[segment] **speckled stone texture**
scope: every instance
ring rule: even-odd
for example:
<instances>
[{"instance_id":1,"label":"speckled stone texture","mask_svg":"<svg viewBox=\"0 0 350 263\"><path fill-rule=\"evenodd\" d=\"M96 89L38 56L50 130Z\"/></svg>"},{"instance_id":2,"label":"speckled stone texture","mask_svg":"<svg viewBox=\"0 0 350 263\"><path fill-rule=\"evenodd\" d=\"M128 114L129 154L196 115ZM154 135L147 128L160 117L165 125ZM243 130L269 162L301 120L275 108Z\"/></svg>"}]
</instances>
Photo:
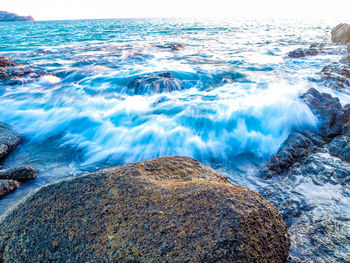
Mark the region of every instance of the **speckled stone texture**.
<instances>
[{"instance_id":1,"label":"speckled stone texture","mask_svg":"<svg viewBox=\"0 0 350 263\"><path fill-rule=\"evenodd\" d=\"M225 177L206 168L199 162L187 157L171 157L130 164L97 172L58 182L44 187L34 192L1 219L0 226L0 262L196 262L285 262L289 253L290 240L285 223L274 206L257 193L245 188L231 184Z\"/></svg>"},{"instance_id":2,"label":"speckled stone texture","mask_svg":"<svg viewBox=\"0 0 350 263\"><path fill-rule=\"evenodd\" d=\"M12 149L18 145L21 141L21 137L7 125L0 122L0 161L3 161L11 151Z\"/></svg>"}]
</instances>

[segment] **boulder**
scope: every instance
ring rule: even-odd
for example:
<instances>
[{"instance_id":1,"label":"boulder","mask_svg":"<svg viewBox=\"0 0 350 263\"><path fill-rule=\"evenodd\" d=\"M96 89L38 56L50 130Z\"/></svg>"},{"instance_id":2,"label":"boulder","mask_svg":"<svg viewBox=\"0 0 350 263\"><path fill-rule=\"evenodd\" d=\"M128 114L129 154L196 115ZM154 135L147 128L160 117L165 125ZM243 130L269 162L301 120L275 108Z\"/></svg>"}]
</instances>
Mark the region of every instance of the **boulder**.
<instances>
[{"instance_id":1,"label":"boulder","mask_svg":"<svg viewBox=\"0 0 350 263\"><path fill-rule=\"evenodd\" d=\"M8 126L0 122L0 161L3 161L12 150L12 149L20 143L22 139L19 135Z\"/></svg>"},{"instance_id":2,"label":"boulder","mask_svg":"<svg viewBox=\"0 0 350 263\"><path fill-rule=\"evenodd\" d=\"M199 162L187 157L171 157L130 164L68 179L43 187L31 194L3 217L0 222L0 262L23 262L42 261L67 262L285 262L289 253L289 236L284 222L274 206L256 193L246 188L234 185L223 176L206 168Z\"/></svg>"},{"instance_id":3,"label":"boulder","mask_svg":"<svg viewBox=\"0 0 350 263\"><path fill-rule=\"evenodd\" d=\"M346 23L341 23L334 28L332 29L331 34L332 42L335 43L342 43L340 44L350 43L350 25Z\"/></svg>"},{"instance_id":4,"label":"boulder","mask_svg":"<svg viewBox=\"0 0 350 263\"><path fill-rule=\"evenodd\" d=\"M132 80L128 85L128 90L132 90L135 95L141 95L161 93L166 92L177 91L183 89L180 80L174 78L170 72L164 72L166 73L161 73L149 75L138 77Z\"/></svg>"},{"instance_id":5,"label":"boulder","mask_svg":"<svg viewBox=\"0 0 350 263\"><path fill-rule=\"evenodd\" d=\"M19 181L27 181L35 178L36 176L36 171L31 167L26 166L24 167L20 167L11 169L1 170L0 171L0 180L7 180L9 179Z\"/></svg>"}]
</instances>

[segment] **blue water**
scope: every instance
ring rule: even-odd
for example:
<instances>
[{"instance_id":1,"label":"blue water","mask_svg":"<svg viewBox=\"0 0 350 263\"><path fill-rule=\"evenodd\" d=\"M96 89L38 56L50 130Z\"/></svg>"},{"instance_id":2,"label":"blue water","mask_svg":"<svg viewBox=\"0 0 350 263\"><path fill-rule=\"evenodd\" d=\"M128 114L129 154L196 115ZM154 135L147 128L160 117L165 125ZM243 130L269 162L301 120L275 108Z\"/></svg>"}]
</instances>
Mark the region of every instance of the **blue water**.
<instances>
[{"instance_id":1,"label":"blue water","mask_svg":"<svg viewBox=\"0 0 350 263\"><path fill-rule=\"evenodd\" d=\"M49 74L33 82L16 86L5 86L0 83L0 121L10 124L25 137L25 141L2 166L7 167L30 165L38 170L38 178L23 185L16 191L0 201L0 214L32 190L42 185L65 177L116 165L164 156L184 155L193 157L224 174L235 183L257 189L266 183L257 177L257 171L278 148L292 130L316 126L317 119L299 99L299 95L308 88L319 85L317 72L327 63L336 59L337 55L324 55L301 59L292 59L285 56L288 51L318 42L329 42L329 32L334 24L322 21L205 19L125 19L117 20L62 21L22 23L0 23L0 54L38 70L45 70ZM161 72L170 72L180 80L185 90L167 93L148 95L133 95L127 92L127 85L134 77ZM177 51L166 48L171 44L182 44L184 49Z\"/></svg>"}]
</instances>

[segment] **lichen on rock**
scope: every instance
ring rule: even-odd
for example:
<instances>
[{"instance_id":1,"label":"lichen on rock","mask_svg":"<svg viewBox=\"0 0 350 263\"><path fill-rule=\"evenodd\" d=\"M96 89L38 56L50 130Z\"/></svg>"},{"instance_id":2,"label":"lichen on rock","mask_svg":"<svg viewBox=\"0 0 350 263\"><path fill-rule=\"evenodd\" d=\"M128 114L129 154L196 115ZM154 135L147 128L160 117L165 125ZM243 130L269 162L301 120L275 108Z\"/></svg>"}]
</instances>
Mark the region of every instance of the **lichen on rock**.
<instances>
[{"instance_id":1,"label":"lichen on rock","mask_svg":"<svg viewBox=\"0 0 350 263\"><path fill-rule=\"evenodd\" d=\"M43 187L33 193L4 216L0 223L0 252L2 262L27 262L47 259L64 262L68 261L77 262L226 262L285 262L289 252L289 236L284 222L274 206L257 193L245 188L231 184L225 177L206 168L199 162L187 157L171 157L136 163L108 169L62 181Z\"/></svg>"}]
</instances>

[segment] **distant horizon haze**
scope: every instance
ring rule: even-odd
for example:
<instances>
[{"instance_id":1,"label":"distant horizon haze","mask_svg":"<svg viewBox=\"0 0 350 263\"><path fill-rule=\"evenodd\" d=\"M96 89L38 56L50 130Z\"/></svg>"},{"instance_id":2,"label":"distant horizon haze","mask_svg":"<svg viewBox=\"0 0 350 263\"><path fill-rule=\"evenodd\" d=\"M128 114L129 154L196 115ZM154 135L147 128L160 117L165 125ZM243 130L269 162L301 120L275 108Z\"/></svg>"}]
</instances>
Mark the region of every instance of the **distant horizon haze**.
<instances>
[{"instance_id":1,"label":"distant horizon haze","mask_svg":"<svg viewBox=\"0 0 350 263\"><path fill-rule=\"evenodd\" d=\"M22 16L32 16L36 21L45 20L62 20L124 18L155 18L178 17L196 17L255 18L286 18L309 19L341 20L350 21L350 1L340 0L328 1L306 0L283 1L271 0L261 1L257 0L235 1L229 0L201 1L195 0L189 1L181 0L175 1L148 0L150 1L133 0L118 2L111 0L101 0L97 1L89 0L66 0L56 1L34 0L30 1L26 0L11 0L0 4L0 10L5 11L12 12Z\"/></svg>"}]
</instances>

